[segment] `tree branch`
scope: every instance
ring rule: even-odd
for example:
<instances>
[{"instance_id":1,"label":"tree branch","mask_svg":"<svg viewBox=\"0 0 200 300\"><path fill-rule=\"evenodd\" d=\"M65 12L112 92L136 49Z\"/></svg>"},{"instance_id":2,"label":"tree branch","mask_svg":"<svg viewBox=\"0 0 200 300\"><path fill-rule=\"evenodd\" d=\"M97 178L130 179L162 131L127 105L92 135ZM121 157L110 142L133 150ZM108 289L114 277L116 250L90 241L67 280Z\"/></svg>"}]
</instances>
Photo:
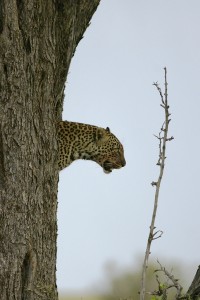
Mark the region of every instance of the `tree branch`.
<instances>
[{"instance_id":1,"label":"tree branch","mask_svg":"<svg viewBox=\"0 0 200 300\"><path fill-rule=\"evenodd\" d=\"M172 284L169 284L165 285L165 290L166 290L173 287L176 288L177 291L176 295L176 299L180 299L183 288L178 281L178 279L174 277L174 275L166 270L166 268L162 266L160 262L158 261L157 261L160 266L160 269L154 271L157 272L163 272L167 278L171 281ZM158 280L158 275L157 278Z\"/></svg>"},{"instance_id":2,"label":"tree branch","mask_svg":"<svg viewBox=\"0 0 200 300\"><path fill-rule=\"evenodd\" d=\"M167 141L173 140L173 137L168 138L168 130L170 119L169 120L170 112L169 114L168 95L167 70L165 66L164 70L165 78L164 76L165 82L165 87L164 96L162 91L157 82L153 84L159 92L161 99L161 106L164 110L165 116L165 120L162 126L158 136L155 137L159 139L159 156L157 164L159 166L160 170L157 182L153 181L151 184L156 187L154 201L154 205L151 222L149 234L147 242L146 250L142 270L141 286L140 295L140 300L144 300L146 292L145 290L146 280L146 272L148 265L148 261L150 253L151 244L154 239L161 237L163 232L159 230L156 232L154 232L155 228L155 222L159 197L160 187L163 175L165 165L166 153L166 147ZM156 233L161 233L156 237L154 237L158 234Z\"/></svg>"}]
</instances>

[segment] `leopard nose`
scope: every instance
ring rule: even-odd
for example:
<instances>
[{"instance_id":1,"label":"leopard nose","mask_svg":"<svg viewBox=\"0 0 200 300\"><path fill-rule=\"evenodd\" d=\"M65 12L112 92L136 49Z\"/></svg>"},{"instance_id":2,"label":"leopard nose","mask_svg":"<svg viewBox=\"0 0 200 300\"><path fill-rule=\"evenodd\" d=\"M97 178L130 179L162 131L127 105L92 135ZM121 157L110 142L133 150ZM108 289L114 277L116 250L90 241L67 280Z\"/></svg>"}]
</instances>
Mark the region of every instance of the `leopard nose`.
<instances>
[{"instance_id":1,"label":"leopard nose","mask_svg":"<svg viewBox=\"0 0 200 300\"><path fill-rule=\"evenodd\" d=\"M123 158L121 163L122 165L123 168L126 164L126 162L125 158Z\"/></svg>"}]
</instances>

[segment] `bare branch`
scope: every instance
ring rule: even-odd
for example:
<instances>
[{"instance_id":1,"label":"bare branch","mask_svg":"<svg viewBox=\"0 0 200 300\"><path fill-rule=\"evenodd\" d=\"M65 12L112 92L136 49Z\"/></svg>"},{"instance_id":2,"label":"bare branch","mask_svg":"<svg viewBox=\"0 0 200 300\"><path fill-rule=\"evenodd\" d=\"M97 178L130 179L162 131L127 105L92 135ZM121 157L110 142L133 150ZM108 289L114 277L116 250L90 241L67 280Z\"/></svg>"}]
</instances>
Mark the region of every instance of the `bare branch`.
<instances>
[{"instance_id":1,"label":"bare branch","mask_svg":"<svg viewBox=\"0 0 200 300\"><path fill-rule=\"evenodd\" d=\"M160 238L162 236L163 232L162 230L157 230L159 231L154 232L153 236L153 240Z\"/></svg>"},{"instance_id":2,"label":"bare branch","mask_svg":"<svg viewBox=\"0 0 200 300\"><path fill-rule=\"evenodd\" d=\"M149 236L147 242L146 250L142 270L141 286L140 293L140 300L144 300L146 292L145 288L146 282L146 271L148 266L148 262L150 251L152 241L156 239L161 237L163 233L161 230L154 232L155 228L155 222L157 210L158 202L160 187L163 175L165 165L166 153L166 145L167 141L173 140L173 137L169 138L167 137L168 132L168 128L170 120L169 118L170 114L169 111L168 98L168 94L167 85L168 87L167 78L167 70L165 66L164 71L165 84L164 82L165 90L163 95L162 91L157 82L153 83L160 95L161 99L161 107L164 108L165 116L165 120L162 126L158 136L156 134L155 136L159 141L159 156L157 164L160 169L158 180L151 183L151 185L156 187L154 201L154 205L151 222ZM158 237L156 235L159 233Z\"/></svg>"},{"instance_id":3,"label":"bare branch","mask_svg":"<svg viewBox=\"0 0 200 300\"><path fill-rule=\"evenodd\" d=\"M157 89L159 93L161 98L162 104L160 104L164 109L165 107L165 103L162 91L160 87L159 86L158 82L156 82L152 84L157 88Z\"/></svg>"},{"instance_id":4,"label":"bare branch","mask_svg":"<svg viewBox=\"0 0 200 300\"><path fill-rule=\"evenodd\" d=\"M183 288L179 283L179 279L175 278L173 274L168 272L165 267L164 268L158 260L157 261L160 266L160 269L154 271L156 272L160 272L160 271L164 273L165 275L172 283L171 285L168 285L168 288L174 287L177 290L176 299L178 299L182 296L181 295Z\"/></svg>"}]
</instances>

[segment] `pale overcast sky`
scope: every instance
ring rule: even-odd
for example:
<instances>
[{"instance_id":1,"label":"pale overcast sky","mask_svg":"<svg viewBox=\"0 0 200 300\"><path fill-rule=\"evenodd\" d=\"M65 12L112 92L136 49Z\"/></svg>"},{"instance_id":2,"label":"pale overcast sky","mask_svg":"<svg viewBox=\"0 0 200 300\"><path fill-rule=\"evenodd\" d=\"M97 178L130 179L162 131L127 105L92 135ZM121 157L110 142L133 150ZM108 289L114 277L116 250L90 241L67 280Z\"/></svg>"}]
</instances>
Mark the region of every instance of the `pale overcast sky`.
<instances>
[{"instance_id":1,"label":"pale overcast sky","mask_svg":"<svg viewBox=\"0 0 200 300\"><path fill-rule=\"evenodd\" d=\"M200 146L200 0L102 0L73 58L67 81L63 119L107 127L120 139L124 146L127 164L125 168L114 171L107 176L95 162L77 161L60 173L58 221L59 227L57 276L59 290L85 290L103 277L103 268L106 262L113 260L121 265L132 266L136 265L139 256L144 254L153 206L154 190L150 183L156 180L159 171L156 165L158 154L158 142L152 134L157 134L163 121L163 112L160 106L160 98L152 83L158 81L163 88L164 76L163 66L168 68L168 88L171 117L170 132L176 139L168 144L166 166L160 197L156 224L156 228L164 231L163 237L153 243L152 258L163 258L180 261L186 269L191 265L194 274L199 263L200 231L200 157Z\"/></svg>"}]
</instances>

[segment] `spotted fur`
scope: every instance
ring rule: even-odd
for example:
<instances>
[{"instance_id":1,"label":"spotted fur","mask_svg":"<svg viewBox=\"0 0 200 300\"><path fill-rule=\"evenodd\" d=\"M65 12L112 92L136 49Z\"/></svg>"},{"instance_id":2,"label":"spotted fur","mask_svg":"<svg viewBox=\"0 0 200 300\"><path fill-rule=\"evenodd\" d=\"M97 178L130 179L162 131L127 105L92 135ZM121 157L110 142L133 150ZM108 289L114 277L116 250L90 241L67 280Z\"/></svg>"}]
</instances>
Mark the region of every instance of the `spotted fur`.
<instances>
[{"instance_id":1,"label":"spotted fur","mask_svg":"<svg viewBox=\"0 0 200 300\"><path fill-rule=\"evenodd\" d=\"M105 173L110 173L114 169L118 169L125 166L126 162L124 156L124 152L123 147L119 140L111 133L108 127L106 129L91 125L74 122L63 121L58 123L58 137L59 159L59 166L60 170L64 169L64 168L69 166L72 162L78 159L83 159L95 161L97 163L102 167Z\"/></svg>"}]
</instances>

